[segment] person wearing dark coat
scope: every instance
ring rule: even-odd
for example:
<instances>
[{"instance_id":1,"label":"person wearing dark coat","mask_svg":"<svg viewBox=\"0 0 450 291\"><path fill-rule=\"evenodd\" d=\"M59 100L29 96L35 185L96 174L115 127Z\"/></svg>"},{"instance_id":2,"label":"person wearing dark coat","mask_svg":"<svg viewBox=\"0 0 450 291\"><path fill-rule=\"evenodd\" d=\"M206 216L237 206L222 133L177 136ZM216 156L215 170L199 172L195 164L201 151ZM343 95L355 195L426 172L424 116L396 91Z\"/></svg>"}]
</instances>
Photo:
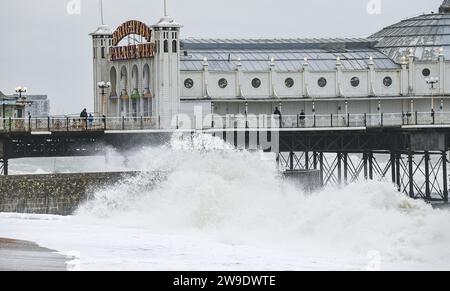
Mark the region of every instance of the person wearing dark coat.
<instances>
[{"instance_id":1,"label":"person wearing dark coat","mask_svg":"<svg viewBox=\"0 0 450 291\"><path fill-rule=\"evenodd\" d=\"M83 109L83 110L80 114L80 118L84 129L85 128L87 127L87 122L88 116L87 109Z\"/></svg>"},{"instance_id":2,"label":"person wearing dark coat","mask_svg":"<svg viewBox=\"0 0 450 291\"><path fill-rule=\"evenodd\" d=\"M275 115L279 116L279 125L281 129L282 126L282 116L281 112L278 107L276 107L274 112L274 116Z\"/></svg>"},{"instance_id":3,"label":"person wearing dark coat","mask_svg":"<svg viewBox=\"0 0 450 291\"><path fill-rule=\"evenodd\" d=\"M300 112L299 117L301 127L305 127L305 123L306 115L304 111L305 110L301 110L301 114Z\"/></svg>"}]
</instances>

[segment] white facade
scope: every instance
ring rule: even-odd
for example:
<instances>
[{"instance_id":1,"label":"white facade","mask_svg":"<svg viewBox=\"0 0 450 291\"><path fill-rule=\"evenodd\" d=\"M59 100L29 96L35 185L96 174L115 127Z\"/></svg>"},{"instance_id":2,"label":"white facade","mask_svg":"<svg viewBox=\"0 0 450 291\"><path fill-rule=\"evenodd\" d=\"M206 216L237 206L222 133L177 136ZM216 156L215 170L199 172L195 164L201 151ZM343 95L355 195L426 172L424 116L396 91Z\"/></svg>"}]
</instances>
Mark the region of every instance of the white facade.
<instances>
[{"instance_id":1,"label":"white facade","mask_svg":"<svg viewBox=\"0 0 450 291\"><path fill-rule=\"evenodd\" d=\"M162 128L172 128L171 119L180 112L193 114L195 105L202 107L204 113L227 114L272 114L277 106L284 115L296 115L302 110L307 114L400 113L450 111L450 60L446 59L446 49L440 46L432 47L434 58L420 58L417 53L421 47L411 47L409 54L403 55L400 60L389 58L378 45L378 41L364 39L294 40L200 40L192 39L180 40L181 26L167 16L151 27L152 35L150 42L155 48L154 56L141 58L136 57L119 60L111 60L111 50L114 46L113 33L107 26L102 26L92 34L94 51L94 85L102 81L111 83L111 87L103 91L95 85L95 111L102 115L113 116L158 118ZM441 13L429 17L441 16L444 20L450 17L449 10L441 9ZM432 85L427 82L431 77L440 81ZM444 22L444 28L450 31L450 22ZM129 46L131 32L127 39Z\"/></svg>"}]
</instances>

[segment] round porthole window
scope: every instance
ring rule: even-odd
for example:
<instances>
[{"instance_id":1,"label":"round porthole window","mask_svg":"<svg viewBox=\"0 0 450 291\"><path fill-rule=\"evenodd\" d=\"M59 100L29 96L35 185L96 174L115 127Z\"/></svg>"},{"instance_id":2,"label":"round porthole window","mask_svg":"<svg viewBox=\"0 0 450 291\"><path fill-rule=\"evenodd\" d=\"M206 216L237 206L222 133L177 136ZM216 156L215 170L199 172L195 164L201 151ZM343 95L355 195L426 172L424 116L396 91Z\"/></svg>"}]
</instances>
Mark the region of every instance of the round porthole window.
<instances>
[{"instance_id":1,"label":"round porthole window","mask_svg":"<svg viewBox=\"0 0 450 291\"><path fill-rule=\"evenodd\" d=\"M194 81L191 79L189 78L185 80L184 85L187 89L189 89L193 88L194 84Z\"/></svg>"},{"instance_id":2,"label":"round porthole window","mask_svg":"<svg viewBox=\"0 0 450 291\"><path fill-rule=\"evenodd\" d=\"M326 87L327 83L327 80L325 78L321 77L318 81L318 86L322 88Z\"/></svg>"},{"instance_id":3,"label":"round porthole window","mask_svg":"<svg viewBox=\"0 0 450 291\"><path fill-rule=\"evenodd\" d=\"M353 87L358 87L360 85L360 81L358 77L353 77L350 82Z\"/></svg>"},{"instance_id":4,"label":"round porthole window","mask_svg":"<svg viewBox=\"0 0 450 291\"><path fill-rule=\"evenodd\" d=\"M426 68L422 71L423 76L428 77L429 77L431 73L430 69Z\"/></svg>"},{"instance_id":5,"label":"round porthole window","mask_svg":"<svg viewBox=\"0 0 450 291\"><path fill-rule=\"evenodd\" d=\"M257 78L256 78L252 80L252 84L253 88L257 89L258 88L261 86L261 80Z\"/></svg>"},{"instance_id":6,"label":"round porthole window","mask_svg":"<svg viewBox=\"0 0 450 291\"><path fill-rule=\"evenodd\" d=\"M291 88L293 87L295 83L293 79L291 78L287 78L285 81L285 85L287 88Z\"/></svg>"},{"instance_id":7,"label":"round porthole window","mask_svg":"<svg viewBox=\"0 0 450 291\"><path fill-rule=\"evenodd\" d=\"M391 77L388 76L384 78L383 81L384 86L389 87L392 85L393 81Z\"/></svg>"},{"instance_id":8,"label":"round porthole window","mask_svg":"<svg viewBox=\"0 0 450 291\"><path fill-rule=\"evenodd\" d=\"M219 80L218 83L219 87L223 89L227 87L228 85L228 81L224 78L223 78Z\"/></svg>"}]
</instances>

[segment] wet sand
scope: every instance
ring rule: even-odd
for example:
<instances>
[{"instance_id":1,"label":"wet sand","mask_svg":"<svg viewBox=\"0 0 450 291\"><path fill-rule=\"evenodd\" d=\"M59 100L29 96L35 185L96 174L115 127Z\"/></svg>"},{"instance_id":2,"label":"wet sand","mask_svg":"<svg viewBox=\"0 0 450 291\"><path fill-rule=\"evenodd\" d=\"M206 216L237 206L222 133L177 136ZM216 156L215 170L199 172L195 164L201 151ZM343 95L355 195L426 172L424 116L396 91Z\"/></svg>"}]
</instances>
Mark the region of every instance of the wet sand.
<instances>
[{"instance_id":1,"label":"wet sand","mask_svg":"<svg viewBox=\"0 0 450 291\"><path fill-rule=\"evenodd\" d=\"M0 238L0 271L67 271L66 257L55 252L55 251L41 247L36 244L31 242L15 240Z\"/></svg>"}]
</instances>

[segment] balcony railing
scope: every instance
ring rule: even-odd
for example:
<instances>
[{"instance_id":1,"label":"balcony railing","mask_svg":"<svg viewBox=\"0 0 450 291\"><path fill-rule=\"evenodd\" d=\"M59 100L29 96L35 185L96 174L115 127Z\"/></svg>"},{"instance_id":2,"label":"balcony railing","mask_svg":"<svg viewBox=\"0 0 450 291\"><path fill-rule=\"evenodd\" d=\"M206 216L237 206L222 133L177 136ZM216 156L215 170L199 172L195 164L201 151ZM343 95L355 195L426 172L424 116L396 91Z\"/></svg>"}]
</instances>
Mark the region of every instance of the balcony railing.
<instances>
[{"instance_id":1,"label":"balcony railing","mask_svg":"<svg viewBox=\"0 0 450 291\"><path fill-rule=\"evenodd\" d=\"M173 129L245 129L278 128L294 129L299 128L349 128L362 127L366 128L411 126L442 125L450 125L450 112L414 112L412 113L390 113L368 114L320 114L301 116L303 115L285 115L281 117L274 115L232 115L220 116L216 115L204 119L201 125L196 125L194 120L187 123L185 118L175 118ZM90 118L84 119L77 117L52 116L43 118L0 118L0 132L72 132L118 130L155 130L164 129L161 124L161 117L120 117Z\"/></svg>"}]
</instances>

